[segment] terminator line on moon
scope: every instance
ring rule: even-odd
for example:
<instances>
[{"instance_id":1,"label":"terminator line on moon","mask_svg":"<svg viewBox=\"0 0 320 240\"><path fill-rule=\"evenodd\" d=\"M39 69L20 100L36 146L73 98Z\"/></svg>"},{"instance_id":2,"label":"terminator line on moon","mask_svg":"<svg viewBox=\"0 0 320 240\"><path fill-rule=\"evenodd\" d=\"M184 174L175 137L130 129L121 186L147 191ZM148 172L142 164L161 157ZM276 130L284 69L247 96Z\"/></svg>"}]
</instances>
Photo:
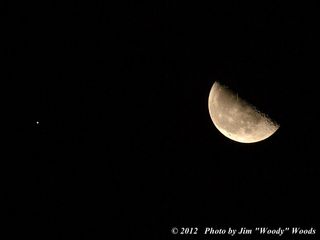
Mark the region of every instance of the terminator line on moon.
<instances>
[{"instance_id":1,"label":"terminator line on moon","mask_svg":"<svg viewBox=\"0 0 320 240\"><path fill-rule=\"evenodd\" d=\"M209 95L208 104L210 116L217 129L225 136L235 141L243 143L252 143L261 141L266 139L275 133L279 127L279 125L265 114L260 112L256 108L240 98L232 91L218 82L215 82L212 87Z\"/></svg>"}]
</instances>

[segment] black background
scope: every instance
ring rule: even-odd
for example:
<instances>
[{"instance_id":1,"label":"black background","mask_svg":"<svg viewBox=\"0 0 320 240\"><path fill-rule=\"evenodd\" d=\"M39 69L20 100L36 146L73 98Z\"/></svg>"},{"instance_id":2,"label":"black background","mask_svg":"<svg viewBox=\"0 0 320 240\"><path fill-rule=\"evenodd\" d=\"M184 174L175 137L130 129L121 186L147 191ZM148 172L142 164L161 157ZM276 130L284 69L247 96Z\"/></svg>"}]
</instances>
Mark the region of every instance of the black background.
<instances>
[{"instance_id":1,"label":"black background","mask_svg":"<svg viewBox=\"0 0 320 240\"><path fill-rule=\"evenodd\" d=\"M144 235L151 239L168 239L173 226L281 226L299 226L314 227L319 221L317 212L319 171L317 142L318 130L318 82L319 46L317 7L310 5L290 5L271 2L255 4L235 3L209 3L166 1L159 3L126 3L112 4L93 1L86 3L73 1L61 4L54 1L46 1L35 4L26 2L21 5L12 3L6 5L5 23L7 27L5 51L6 55L5 80L13 91L5 103L12 117L7 142L11 145L9 157L4 158L5 196L9 202L4 206L10 233L40 234L44 236L76 235L109 236L111 232L130 238ZM281 124L280 128L270 139L254 144L240 144L225 138L214 126L209 116L207 102L210 89L216 79L229 86Z\"/></svg>"}]
</instances>

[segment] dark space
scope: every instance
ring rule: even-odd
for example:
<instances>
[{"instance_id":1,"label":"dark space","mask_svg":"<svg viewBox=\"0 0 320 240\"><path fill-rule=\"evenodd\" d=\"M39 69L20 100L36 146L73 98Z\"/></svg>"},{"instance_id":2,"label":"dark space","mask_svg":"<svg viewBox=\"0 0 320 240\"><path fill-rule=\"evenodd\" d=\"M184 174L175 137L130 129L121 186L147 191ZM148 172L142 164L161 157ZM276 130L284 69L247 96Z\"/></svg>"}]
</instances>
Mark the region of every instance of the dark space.
<instances>
[{"instance_id":1,"label":"dark space","mask_svg":"<svg viewBox=\"0 0 320 240\"><path fill-rule=\"evenodd\" d=\"M50 236L110 236L116 234L121 238L172 239L170 229L174 226L253 226L259 225L283 227L287 226L316 227L319 222L318 208L319 202L318 126L319 30L318 8L302 3L295 5L270 1L253 5L240 2L210 1L206 3L175 1L112 4L107 1L57 3L53 0L39 3L7 3L5 9L5 82L12 86L13 92L5 105L13 119L9 129L10 157L3 157L4 195L7 203L4 207L6 226L11 235ZM242 144L226 139L214 126L208 113L208 95L215 80L221 81L276 120L281 127L270 139L253 144Z\"/></svg>"}]
</instances>

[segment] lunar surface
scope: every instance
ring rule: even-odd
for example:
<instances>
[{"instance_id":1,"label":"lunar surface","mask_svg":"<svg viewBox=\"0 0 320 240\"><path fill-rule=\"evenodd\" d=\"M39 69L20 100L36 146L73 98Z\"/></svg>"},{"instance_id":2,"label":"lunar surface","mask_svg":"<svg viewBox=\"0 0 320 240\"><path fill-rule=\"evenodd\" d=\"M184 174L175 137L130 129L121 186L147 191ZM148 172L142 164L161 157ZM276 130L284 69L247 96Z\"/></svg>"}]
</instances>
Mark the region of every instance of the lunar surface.
<instances>
[{"instance_id":1,"label":"lunar surface","mask_svg":"<svg viewBox=\"0 0 320 240\"><path fill-rule=\"evenodd\" d=\"M235 141L243 143L252 143L264 140L276 132L279 127L279 125L265 114L259 111L253 106L241 98L231 90L225 86L221 85L219 82L215 82L212 87L209 95L208 104L210 116L217 129L225 136Z\"/></svg>"}]
</instances>

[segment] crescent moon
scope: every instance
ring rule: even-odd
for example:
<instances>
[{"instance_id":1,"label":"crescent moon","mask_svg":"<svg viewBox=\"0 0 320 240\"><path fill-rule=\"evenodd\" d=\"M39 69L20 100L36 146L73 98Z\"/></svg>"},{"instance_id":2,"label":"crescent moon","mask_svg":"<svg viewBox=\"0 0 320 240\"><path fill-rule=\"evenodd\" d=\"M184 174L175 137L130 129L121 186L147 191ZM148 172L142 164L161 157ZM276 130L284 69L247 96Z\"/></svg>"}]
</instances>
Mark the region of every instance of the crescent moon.
<instances>
[{"instance_id":1,"label":"crescent moon","mask_svg":"<svg viewBox=\"0 0 320 240\"><path fill-rule=\"evenodd\" d=\"M216 128L225 136L232 140L243 143L252 143L261 141L267 139L277 131L280 126L265 114L259 111L252 105L242 99L230 89L216 81L211 88L208 101L209 113L212 120Z\"/></svg>"}]
</instances>

